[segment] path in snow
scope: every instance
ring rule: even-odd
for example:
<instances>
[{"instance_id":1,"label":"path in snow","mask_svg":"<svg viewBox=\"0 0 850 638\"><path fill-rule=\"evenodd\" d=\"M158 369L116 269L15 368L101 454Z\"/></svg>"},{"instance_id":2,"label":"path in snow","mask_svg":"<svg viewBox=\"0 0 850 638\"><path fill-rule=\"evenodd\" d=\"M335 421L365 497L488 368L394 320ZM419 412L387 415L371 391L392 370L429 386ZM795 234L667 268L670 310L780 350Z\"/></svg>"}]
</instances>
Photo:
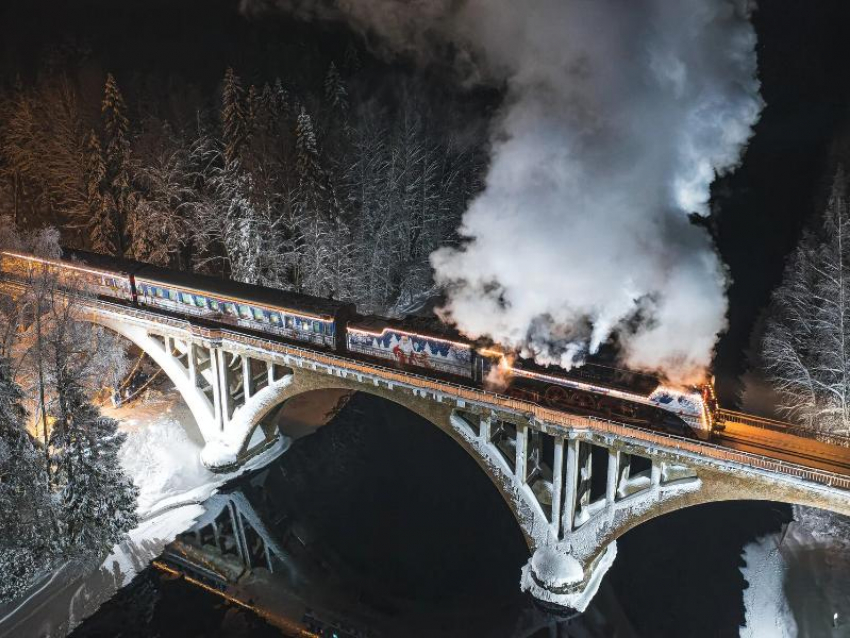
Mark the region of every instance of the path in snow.
<instances>
[{"instance_id":1,"label":"path in snow","mask_svg":"<svg viewBox=\"0 0 850 638\"><path fill-rule=\"evenodd\" d=\"M793 638L797 636L797 628L783 589L787 569L779 547L782 536L781 532L766 535L744 547L743 555L747 566L740 568L749 586L743 591L746 626L741 628L740 638Z\"/></svg>"}]
</instances>

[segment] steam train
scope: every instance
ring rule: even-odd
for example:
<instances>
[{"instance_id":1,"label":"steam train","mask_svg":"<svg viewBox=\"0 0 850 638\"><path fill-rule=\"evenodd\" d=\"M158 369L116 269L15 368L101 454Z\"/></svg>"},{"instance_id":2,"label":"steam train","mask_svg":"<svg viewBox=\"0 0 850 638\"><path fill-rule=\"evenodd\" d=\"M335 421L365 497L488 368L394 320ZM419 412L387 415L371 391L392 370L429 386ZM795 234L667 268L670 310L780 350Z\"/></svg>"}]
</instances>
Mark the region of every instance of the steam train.
<instances>
[{"instance_id":1,"label":"steam train","mask_svg":"<svg viewBox=\"0 0 850 638\"><path fill-rule=\"evenodd\" d=\"M12 281L25 281L41 268L54 273L64 287L112 301L181 317L237 327L286 341L449 380L486 388L495 375L504 383L500 392L542 405L691 437L706 429L706 408L698 391L685 392L664 388L655 377L633 373L614 367L590 363L570 371L547 369L521 359L512 360L491 344L470 341L443 324L419 316L397 320L358 314L353 304L187 273L79 251L67 251L61 260L49 260L22 253L2 251L0 255L0 278Z\"/></svg>"}]
</instances>

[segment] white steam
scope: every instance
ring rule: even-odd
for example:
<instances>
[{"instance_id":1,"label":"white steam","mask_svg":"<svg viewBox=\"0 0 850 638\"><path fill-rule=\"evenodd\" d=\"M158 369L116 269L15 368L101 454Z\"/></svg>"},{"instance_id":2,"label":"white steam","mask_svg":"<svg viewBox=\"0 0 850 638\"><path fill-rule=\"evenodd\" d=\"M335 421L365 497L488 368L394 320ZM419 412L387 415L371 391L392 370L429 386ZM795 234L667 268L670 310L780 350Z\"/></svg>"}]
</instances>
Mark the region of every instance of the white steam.
<instances>
[{"instance_id":1,"label":"white steam","mask_svg":"<svg viewBox=\"0 0 850 638\"><path fill-rule=\"evenodd\" d=\"M368 0L348 1L273 0L269 3L304 16L343 19L369 35L378 35L388 47L425 58L450 51L466 78L504 81L508 94L492 133L491 163L484 192L470 205L460 231L469 241L461 247L441 249L431 256L437 279L449 292L444 314L471 336L487 335L501 343L568 367L616 334L627 366L661 371L678 380L694 379L709 366L718 333L726 327L725 271L705 230L688 222L687 213L708 214L709 187L715 176L736 167L762 107L756 71L755 38L747 0ZM244 9L270 2L243 0Z\"/></svg>"}]
</instances>

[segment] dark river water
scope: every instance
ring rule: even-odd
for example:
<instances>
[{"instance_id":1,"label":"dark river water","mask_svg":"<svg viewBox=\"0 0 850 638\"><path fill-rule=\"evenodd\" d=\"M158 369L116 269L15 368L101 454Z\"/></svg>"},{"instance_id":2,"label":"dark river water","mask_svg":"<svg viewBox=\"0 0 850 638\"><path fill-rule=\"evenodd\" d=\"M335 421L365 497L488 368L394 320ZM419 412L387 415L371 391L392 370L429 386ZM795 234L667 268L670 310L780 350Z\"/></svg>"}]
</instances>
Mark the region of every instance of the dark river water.
<instances>
[{"instance_id":1,"label":"dark river water","mask_svg":"<svg viewBox=\"0 0 850 638\"><path fill-rule=\"evenodd\" d=\"M520 569L529 556L522 535L505 502L483 472L459 445L427 422L391 402L356 394L331 423L297 442L271 466L235 481L224 492L246 498L278 545L286 551L287 568L253 577L251 606L276 606L275 618L285 609L295 609L293 622L303 621L304 610L352 633L328 629L322 636L461 637L629 637L736 636L744 618L741 550L745 544L790 520L790 508L772 503L739 502L701 506L656 519L627 533L618 543L618 556L592 605L581 615L558 614L540 607L518 589ZM149 568L73 632L74 638L113 637L276 636L300 634L271 626L261 615L159 569Z\"/></svg>"}]
</instances>

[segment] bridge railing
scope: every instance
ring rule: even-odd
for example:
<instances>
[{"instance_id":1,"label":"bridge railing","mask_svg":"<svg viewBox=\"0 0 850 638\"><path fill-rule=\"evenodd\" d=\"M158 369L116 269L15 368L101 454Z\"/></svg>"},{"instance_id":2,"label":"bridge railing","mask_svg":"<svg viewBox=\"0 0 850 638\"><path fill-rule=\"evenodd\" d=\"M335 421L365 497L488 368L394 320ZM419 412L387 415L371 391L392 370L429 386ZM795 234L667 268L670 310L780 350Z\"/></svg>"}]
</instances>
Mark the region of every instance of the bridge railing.
<instances>
[{"instance_id":1,"label":"bridge railing","mask_svg":"<svg viewBox=\"0 0 850 638\"><path fill-rule=\"evenodd\" d=\"M221 330L241 340L256 340L257 346L267 349L277 349L282 348L290 354L302 356L319 364L342 368L367 374L379 374L383 379L405 385L460 398L468 402L490 404L534 416L537 420L554 424L570 429L584 429L606 433L680 451L790 476L832 487L850 490L850 477L828 471L809 468L804 466L752 453L733 450L713 443L695 440L607 420L573 415L525 401L516 399L487 390L481 390L449 382L435 380L418 374L399 371L338 356L321 353L264 339L258 339L228 330Z\"/></svg>"},{"instance_id":2,"label":"bridge railing","mask_svg":"<svg viewBox=\"0 0 850 638\"><path fill-rule=\"evenodd\" d=\"M227 328L207 328L188 321L167 317L167 322L208 339L220 339L222 335L245 346L310 360L315 363L367 375L375 375L392 382L459 398L474 403L487 404L526 414L540 421L571 429L584 429L613 435L683 452L785 475L831 487L850 490L850 476L812 468L748 452L733 450L713 443L696 440L607 420L573 415L490 391L437 380L416 373L404 372L357 360L307 349L265 337L233 331ZM158 313L100 300L89 300L96 306L150 321L152 316L159 318Z\"/></svg>"},{"instance_id":3,"label":"bridge railing","mask_svg":"<svg viewBox=\"0 0 850 638\"><path fill-rule=\"evenodd\" d=\"M843 435L815 430L772 419L765 418L725 409L719 409L717 418L721 421L731 421L754 427L788 434L794 436L816 440L832 445L844 447L850 447L850 437Z\"/></svg>"},{"instance_id":4,"label":"bridge railing","mask_svg":"<svg viewBox=\"0 0 850 638\"><path fill-rule=\"evenodd\" d=\"M670 434L640 429L640 435L634 434L638 428L610 422L604 422L603 430L628 438L638 439L665 447L738 464L792 476L824 485L841 489L850 490L850 477L832 472L810 468L801 465L748 452L733 450L710 442L696 441Z\"/></svg>"}]
</instances>

